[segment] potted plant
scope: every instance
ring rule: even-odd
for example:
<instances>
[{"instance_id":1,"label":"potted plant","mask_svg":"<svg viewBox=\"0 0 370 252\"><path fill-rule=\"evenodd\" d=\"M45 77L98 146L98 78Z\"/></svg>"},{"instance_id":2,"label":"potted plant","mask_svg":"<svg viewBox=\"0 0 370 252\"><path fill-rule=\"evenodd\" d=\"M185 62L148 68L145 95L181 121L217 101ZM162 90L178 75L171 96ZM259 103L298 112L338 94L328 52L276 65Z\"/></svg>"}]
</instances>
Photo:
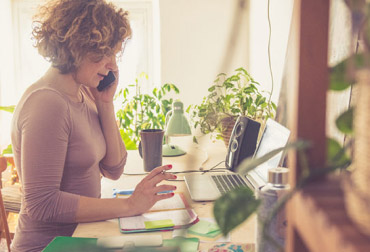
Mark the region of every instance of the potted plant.
<instances>
[{"instance_id":1,"label":"potted plant","mask_svg":"<svg viewBox=\"0 0 370 252\"><path fill-rule=\"evenodd\" d=\"M224 73L220 73L217 77L212 86L208 89L209 93L199 105L189 106L188 111L194 124L194 128L199 127L202 134L215 133L216 139L223 139L227 145L237 117L240 116L246 116L254 120L257 120L263 123L268 117L273 117L276 111L276 106L271 100L271 94L268 99L262 94L259 88L260 84L254 80L251 75L242 67L235 70L234 75L228 76Z\"/></svg>"},{"instance_id":2,"label":"potted plant","mask_svg":"<svg viewBox=\"0 0 370 252\"><path fill-rule=\"evenodd\" d=\"M158 88L153 88L152 92L144 95L141 91L141 79L144 78L148 79L148 76L144 72L135 80L135 84L129 85L126 88L119 90L114 99L120 103L120 109L115 113L118 121L121 135L127 149L132 150L137 149L140 137L140 130L152 128L153 129L163 129L165 125L165 117L167 113L172 108L173 98L166 98L165 96L171 92L179 95L179 89L173 84L167 83Z\"/></svg>"}]
</instances>

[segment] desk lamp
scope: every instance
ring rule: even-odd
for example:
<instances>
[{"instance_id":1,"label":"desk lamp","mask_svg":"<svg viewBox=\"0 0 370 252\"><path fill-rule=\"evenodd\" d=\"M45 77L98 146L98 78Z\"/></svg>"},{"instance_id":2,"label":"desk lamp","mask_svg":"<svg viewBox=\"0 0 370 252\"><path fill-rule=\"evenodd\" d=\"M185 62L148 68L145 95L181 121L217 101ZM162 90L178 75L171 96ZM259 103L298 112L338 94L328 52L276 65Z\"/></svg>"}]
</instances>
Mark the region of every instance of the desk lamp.
<instances>
[{"instance_id":1,"label":"desk lamp","mask_svg":"<svg viewBox=\"0 0 370 252\"><path fill-rule=\"evenodd\" d=\"M177 100L173 104L172 110L167 113L166 119L165 142L163 146L162 153L163 156L179 156L187 153L178 146L169 143L169 137L176 136L176 137L181 136L186 136L191 135L191 131L189 123L184 114L183 105L182 101Z\"/></svg>"}]
</instances>

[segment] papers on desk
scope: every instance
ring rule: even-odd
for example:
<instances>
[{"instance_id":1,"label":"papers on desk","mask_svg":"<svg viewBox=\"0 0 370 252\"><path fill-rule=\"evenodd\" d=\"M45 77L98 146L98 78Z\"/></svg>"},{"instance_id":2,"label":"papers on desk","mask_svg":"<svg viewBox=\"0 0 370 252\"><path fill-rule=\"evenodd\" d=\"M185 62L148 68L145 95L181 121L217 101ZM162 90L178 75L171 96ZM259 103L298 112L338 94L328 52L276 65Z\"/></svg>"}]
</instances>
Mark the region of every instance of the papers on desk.
<instances>
[{"instance_id":1,"label":"papers on desk","mask_svg":"<svg viewBox=\"0 0 370 252\"><path fill-rule=\"evenodd\" d=\"M216 237L220 237L222 232L216 223L214 223L204 220L200 220L199 222L187 229L188 234L193 235L197 237L204 238L208 238L215 239Z\"/></svg>"},{"instance_id":2,"label":"papers on desk","mask_svg":"<svg viewBox=\"0 0 370 252\"><path fill-rule=\"evenodd\" d=\"M157 231L170 230L188 227L193 224L197 223L199 221L198 217L193 209L191 209L184 196L182 193L176 193L173 197L163 200L157 202L148 212L138 216L128 217L119 218L119 224L121 233L127 233L146 232ZM122 195L118 195L118 197L127 197Z\"/></svg>"},{"instance_id":3,"label":"papers on desk","mask_svg":"<svg viewBox=\"0 0 370 252\"><path fill-rule=\"evenodd\" d=\"M189 238L194 237L199 238L200 242L230 242L231 240L230 234L224 237L220 229L213 218L199 218L199 220L197 223L186 229L180 229L174 230L172 234L174 238L175 237L182 237Z\"/></svg>"}]
</instances>

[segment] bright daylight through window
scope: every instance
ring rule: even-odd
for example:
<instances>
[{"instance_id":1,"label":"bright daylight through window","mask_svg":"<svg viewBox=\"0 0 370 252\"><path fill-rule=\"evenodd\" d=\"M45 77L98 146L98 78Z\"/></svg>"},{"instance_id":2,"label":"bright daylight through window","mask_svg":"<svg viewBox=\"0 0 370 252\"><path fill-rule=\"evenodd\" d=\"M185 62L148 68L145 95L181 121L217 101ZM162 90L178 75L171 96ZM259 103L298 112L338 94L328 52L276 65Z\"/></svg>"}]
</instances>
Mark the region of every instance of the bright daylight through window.
<instances>
[{"instance_id":1,"label":"bright daylight through window","mask_svg":"<svg viewBox=\"0 0 370 252\"><path fill-rule=\"evenodd\" d=\"M0 76L0 106L15 105L26 88L41 77L50 65L37 51L33 46L33 42L31 38L32 24L32 17L40 4L45 0L1 0L0 7L0 12L2 27L6 28L7 39L1 42L1 54L6 60L1 61ZM133 32L132 38L128 40L123 54L119 58L120 80L118 89L134 83L138 75L143 72L147 73L149 78L144 85L143 91L151 89L154 84L159 85L159 38L158 25L159 21L158 12L158 0L113 0L114 4L129 11L130 15L130 21ZM5 148L10 141L8 131L9 133L11 115L2 111L0 114L0 150Z\"/></svg>"}]
</instances>

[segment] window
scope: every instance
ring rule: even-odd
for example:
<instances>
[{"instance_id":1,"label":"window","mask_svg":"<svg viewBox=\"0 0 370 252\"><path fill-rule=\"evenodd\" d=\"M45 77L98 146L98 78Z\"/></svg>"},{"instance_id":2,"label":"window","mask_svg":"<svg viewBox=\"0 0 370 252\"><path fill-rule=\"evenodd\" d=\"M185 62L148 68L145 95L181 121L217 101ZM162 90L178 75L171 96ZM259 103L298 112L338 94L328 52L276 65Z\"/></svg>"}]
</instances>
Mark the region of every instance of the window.
<instances>
[{"instance_id":1,"label":"window","mask_svg":"<svg viewBox=\"0 0 370 252\"><path fill-rule=\"evenodd\" d=\"M2 0L0 4L1 23L4 28L4 34L8 34L8 39L1 42L2 52L6 59L1 62L0 75L0 105L12 105L17 103L25 89L41 77L51 64L38 54L37 49L33 47L33 43L31 34L32 30L32 18L38 7L45 0ZM160 76L159 61L159 31L158 0L113 0L112 2L118 6L130 12L130 21L133 32L132 39L128 41L123 55L119 63L120 75L120 87L134 83L137 76L142 72L148 73L149 78L144 85L143 92L152 88L153 83L159 83ZM6 136L0 136L0 150L6 146L4 141L10 142L7 132L9 132L10 118L2 112L0 112L0 120L1 134Z\"/></svg>"}]
</instances>

